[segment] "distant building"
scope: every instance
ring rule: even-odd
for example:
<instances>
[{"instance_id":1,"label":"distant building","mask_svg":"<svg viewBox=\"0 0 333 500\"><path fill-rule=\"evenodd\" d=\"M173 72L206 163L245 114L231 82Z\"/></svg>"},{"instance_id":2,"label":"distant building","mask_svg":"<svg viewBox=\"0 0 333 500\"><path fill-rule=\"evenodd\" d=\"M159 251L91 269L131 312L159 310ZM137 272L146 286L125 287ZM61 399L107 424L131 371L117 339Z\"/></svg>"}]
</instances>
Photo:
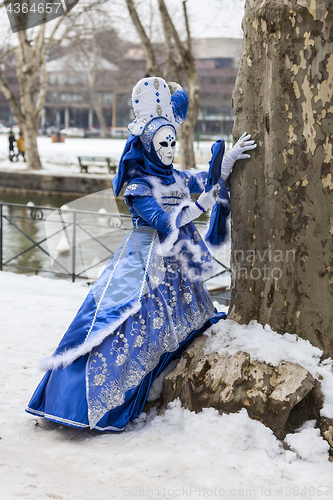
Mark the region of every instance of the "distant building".
<instances>
[{"instance_id":1,"label":"distant building","mask_svg":"<svg viewBox=\"0 0 333 500\"><path fill-rule=\"evenodd\" d=\"M196 65L199 76L200 88L201 109L199 115L196 130L201 133L226 134L231 134L234 118L231 102L233 89L235 84L242 47L242 40L230 38L206 38L193 40L193 48L196 61Z\"/></svg>"},{"instance_id":2,"label":"distant building","mask_svg":"<svg viewBox=\"0 0 333 500\"><path fill-rule=\"evenodd\" d=\"M117 65L102 57L75 53L69 53L47 62L48 90L40 124L41 129L45 130L47 126L55 126L65 128L73 126L88 129L98 126L97 114L94 110L93 99L89 86L92 82L99 105L109 127L125 127L132 118L130 102L130 93L133 86L139 79L145 76L146 69L144 52L141 46L128 46ZM202 134L231 134L234 116L231 104L232 93L238 69L242 46L242 40L229 38L205 38L193 40L193 46L200 85L201 108L196 131ZM16 76L15 58L11 58L3 68L12 89L18 94L18 84ZM4 96L0 92L0 122L13 125L14 121Z\"/></svg>"},{"instance_id":3,"label":"distant building","mask_svg":"<svg viewBox=\"0 0 333 500\"><path fill-rule=\"evenodd\" d=\"M103 58L96 56L74 53L70 53L46 63L46 70L48 74L48 89L41 121L42 130L49 125L53 125L59 128L74 126L86 129L98 126L91 93L91 87L93 87L108 124L112 124L112 112L114 95L112 91L118 69L114 64Z\"/></svg>"}]
</instances>

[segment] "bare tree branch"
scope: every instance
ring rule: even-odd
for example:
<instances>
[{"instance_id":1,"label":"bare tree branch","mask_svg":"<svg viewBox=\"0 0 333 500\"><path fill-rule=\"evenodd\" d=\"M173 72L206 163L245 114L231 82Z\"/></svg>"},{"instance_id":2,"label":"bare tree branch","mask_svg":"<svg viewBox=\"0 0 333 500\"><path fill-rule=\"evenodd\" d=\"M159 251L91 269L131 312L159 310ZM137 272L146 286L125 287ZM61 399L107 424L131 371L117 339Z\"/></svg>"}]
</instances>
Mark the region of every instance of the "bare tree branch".
<instances>
[{"instance_id":1,"label":"bare tree branch","mask_svg":"<svg viewBox=\"0 0 333 500\"><path fill-rule=\"evenodd\" d=\"M38 59L38 56L44 44L45 36L45 24L42 24L39 29L33 45L32 48L32 55L33 59Z\"/></svg>"},{"instance_id":2,"label":"bare tree branch","mask_svg":"<svg viewBox=\"0 0 333 500\"><path fill-rule=\"evenodd\" d=\"M49 53L48 52L53 41L57 31L60 26L64 21L66 19L67 13L66 14L60 17L57 22L53 30L47 40L47 42L45 48L45 53Z\"/></svg>"},{"instance_id":3,"label":"bare tree branch","mask_svg":"<svg viewBox=\"0 0 333 500\"><path fill-rule=\"evenodd\" d=\"M184 73L186 74L188 86L189 104L187 119L182 125L178 133L181 146L181 162L183 168L191 168L195 167L195 161L193 147L193 135L200 107L199 84L199 80L195 64L195 59L192 52L190 31L185 1L183 6L187 35L187 48L183 43L171 19L164 0L158 0L158 5L163 29L168 60L171 69L175 80L183 86L182 82ZM145 49L147 64L147 68L152 67L152 62L154 53L154 49L150 39L147 37L137 12L133 0L126 0L129 11L134 25L140 37ZM161 76L161 72L157 73L156 68L154 74Z\"/></svg>"},{"instance_id":4,"label":"bare tree branch","mask_svg":"<svg viewBox=\"0 0 333 500\"><path fill-rule=\"evenodd\" d=\"M35 108L36 120L38 120L43 108L47 92L47 83L48 85L46 66L46 58L45 56L46 52L44 48L43 48L40 53L40 79L39 92Z\"/></svg>"},{"instance_id":5,"label":"bare tree branch","mask_svg":"<svg viewBox=\"0 0 333 500\"><path fill-rule=\"evenodd\" d=\"M192 51L192 47L190 30L189 25L188 17L186 4L187 0L183 0L183 8L185 23L187 35L187 47L189 52L191 53Z\"/></svg>"},{"instance_id":6,"label":"bare tree branch","mask_svg":"<svg viewBox=\"0 0 333 500\"><path fill-rule=\"evenodd\" d=\"M182 86L183 86L181 72L182 74L181 68L177 62L176 60L174 48L172 43L172 39L170 36L167 25L166 23L162 21L162 25L166 46L167 55L169 64L172 72L173 78L175 80Z\"/></svg>"},{"instance_id":7,"label":"bare tree branch","mask_svg":"<svg viewBox=\"0 0 333 500\"><path fill-rule=\"evenodd\" d=\"M106 15L103 7L110 0L94 0L92 3L88 2L84 5L80 4L80 9L72 11L58 19L50 30L50 34L46 36L45 24L28 31L23 30L17 33L18 46L11 48L0 56L0 60L4 60L9 54L16 53L16 69L19 86L19 96L14 95L2 71L0 69L0 89L8 101L10 108L15 119L24 133L26 146L28 168L38 169L42 168L37 147L37 136L38 120L44 105L47 89L46 56L53 43L59 43L66 39L70 39L72 31L80 22L82 28L87 32L84 15L92 12ZM97 103L99 97L96 93ZM91 14L88 23L92 19Z\"/></svg>"},{"instance_id":8,"label":"bare tree branch","mask_svg":"<svg viewBox=\"0 0 333 500\"><path fill-rule=\"evenodd\" d=\"M151 41L148 37L137 13L137 11L133 0L126 0L126 2L130 16L140 38L144 48L146 56L147 72L149 74L157 76L162 75L161 68L157 62L154 50Z\"/></svg>"},{"instance_id":9,"label":"bare tree branch","mask_svg":"<svg viewBox=\"0 0 333 500\"><path fill-rule=\"evenodd\" d=\"M7 80L1 71L0 72L0 89L10 106L16 121L17 121L19 125L24 122L24 116L22 113L15 95L10 88L8 84Z\"/></svg>"},{"instance_id":10,"label":"bare tree branch","mask_svg":"<svg viewBox=\"0 0 333 500\"><path fill-rule=\"evenodd\" d=\"M177 49L182 59L185 60L187 55L187 51L185 49L177 31L172 21L166 6L164 0L158 0L159 9L161 17L162 24L166 24L165 25L170 37L170 34L174 40Z\"/></svg>"},{"instance_id":11,"label":"bare tree branch","mask_svg":"<svg viewBox=\"0 0 333 500\"><path fill-rule=\"evenodd\" d=\"M17 49L17 47L12 47L12 48L6 51L5 53L1 54L0 58L0 62L1 61L5 59L10 55L16 51Z\"/></svg>"}]
</instances>

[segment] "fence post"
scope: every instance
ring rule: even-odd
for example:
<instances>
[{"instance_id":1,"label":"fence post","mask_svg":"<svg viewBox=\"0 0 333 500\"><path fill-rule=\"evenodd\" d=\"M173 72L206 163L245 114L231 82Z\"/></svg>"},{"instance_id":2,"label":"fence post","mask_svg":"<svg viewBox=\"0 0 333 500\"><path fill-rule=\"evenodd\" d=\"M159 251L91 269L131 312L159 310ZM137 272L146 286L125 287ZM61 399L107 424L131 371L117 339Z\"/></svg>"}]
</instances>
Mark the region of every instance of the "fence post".
<instances>
[{"instance_id":1,"label":"fence post","mask_svg":"<svg viewBox=\"0 0 333 500\"><path fill-rule=\"evenodd\" d=\"M75 267L76 263L75 260L75 256L76 236L76 213L74 210L73 215L73 225L72 244L72 282L75 282Z\"/></svg>"},{"instance_id":2,"label":"fence post","mask_svg":"<svg viewBox=\"0 0 333 500\"><path fill-rule=\"evenodd\" d=\"M0 202L0 271L2 271L3 263L3 206Z\"/></svg>"}]
</instances>

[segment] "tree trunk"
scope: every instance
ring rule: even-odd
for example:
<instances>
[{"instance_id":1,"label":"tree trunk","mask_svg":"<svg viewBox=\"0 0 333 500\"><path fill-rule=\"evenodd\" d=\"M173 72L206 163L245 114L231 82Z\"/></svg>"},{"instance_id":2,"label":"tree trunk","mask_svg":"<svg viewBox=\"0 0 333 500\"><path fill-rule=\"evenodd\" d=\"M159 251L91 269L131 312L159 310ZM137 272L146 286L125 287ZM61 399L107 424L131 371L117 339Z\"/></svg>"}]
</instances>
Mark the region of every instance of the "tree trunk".
<instances>
[{"instance_id":1,"label":"tree trunk","mask_svg":"<svg viewBox=\"0 0 333 500\"><path fill-rule=\"evenodd\" d=\"M187 72L189 88L188 95L189 93L189 106L187 116L187 118L180 128L178 134L180 142L180 152L182 168L187 170L196 167L193 143L194 141L194 133L200 108L200 102L199 79L195 66L195 61L192 53L190 50L190 55L185 59L188 61Z\"/></svg>"},{"instance_id":2,"label":"tree trunk","mask_svg":"<svg viewBox=\"0 0 333 500\"><path fill-rule=\"evenodd\" d=\"M38 151L37 142L37 125L33 119L28 115L23 125L22 130L25 141L26 156L27 166L28 169L38 170L42 169L42 167Z\"/></svg>"},{"instance_id":3,"label":"tree trunk","mask_svg":"<svg viewBox=\"0 0 333 500\"><path fill-rule=\"evenodd\" d=\"M23 117L23 123L18 123L23 133L25 141L26 156L28 169L38 170L42 169L37 146L37 132L39 115L45 98L46 88L46 84L45 67L42 73L41 78L43 98L41 103L40 95L36 104L37 77L43 65L45 66L45 61L43 45L44 43L44 32L45 28L43 25L39 30L38 36L33 47L29 44L26 32L22 31L18 33L19 43L17 51L17 75L20 86L20 100L21 110Z\"/></svg>"},{"instance_id":4,"label":"tree trunk","mask_svg":"<svg viewBox=\"0 0 333 500\"><path fill-rule=\"evenodd\" d=\"M108 135L108 130L106 121L104 116L102 107L99 101L97 93L95 91L94 87L90 86L89 90L90 94L91 102L98 119L100 130L100 136L105 139Z\"/></svg>"},{"instance_id":5,"label":"tree trunk","mask_svg":"<svg viewBox=\"0 0 333 500\"><path fill-rule=\"evenodd\" d=\"M182 168L187 170L196 167L194 151L193 145L194 135L194 129L191 123L187 119L181 126L177 134L177 138L180 144L180 161Z\"/></svg>"},{"instance_id":6,"label":"tree trunk","mask_svg":"<svg viewBox=\"0 0 333 500\"><path fill-rule=\"evenodd\" d=\"M234 137L238 138L244 131L251 132L259 147L251 153L251 160L237 164L231 179L232 247L232 297L229 317L246 324L252 319L271 326L276 331L296 334L322 349L326 356L333 356L333 329L332 316L333 294L333 181L330 169L332 164L333 62L333 2L325 0L247 0L243 22L244 46L233 99L235 115Z\"/></svg>"}]
</instances>

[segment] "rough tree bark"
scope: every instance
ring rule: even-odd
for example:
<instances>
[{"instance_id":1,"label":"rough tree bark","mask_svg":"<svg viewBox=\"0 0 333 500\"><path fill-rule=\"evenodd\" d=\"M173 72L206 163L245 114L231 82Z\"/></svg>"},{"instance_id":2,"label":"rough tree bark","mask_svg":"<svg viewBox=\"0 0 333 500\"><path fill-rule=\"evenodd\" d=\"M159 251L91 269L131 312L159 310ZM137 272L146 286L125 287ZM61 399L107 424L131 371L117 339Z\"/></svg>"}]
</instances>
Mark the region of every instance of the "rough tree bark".
<instances>
[{"instance_id":1,"label":"rough tree bark","mask_svg":"<svg viewBox=\"0 0 333 500\"><path fill-rule=\"evenodd\" d=\"M159 11L164 34L166 52L168 61L174 80L178 83L183 86L184 73L186 75L188 85L189 105L187 119L181 126L178 133L178 137L180 144L181 165L183 169L195 168L195 159L193 146L194 132L200 108L199 80L195 64L195 61L192 49L190 32L186 7L186 0L183 3L183 7L187 38L186 43L182 42L169 14L166 6L164 0L158 0ZM156 76L166 77L163 71L158 63L154 47L143 26L133 0L126 0L127 6L133 23L138 33L145 51L147 73Z\"/></svg>"},{"instance_id":2,"label":"rough tree bark","mask_svg":"<svg viewBox=\"0 0 333 500\"><path fill-rule=\"evenodd\" d=\"M256 141L259 147L251 153L251 159L235 168L231 179L232 189L231 205L232 221L232 293L229 317L243 323L256 320L263 324L268 323L276 331L296 334L322 349L325 356L333 356L333 325L332 316L333 294L333 211L332 147L333 87L333 2L328 0L247 0L243 22L244 38L243 52L233 98L235 115L234 137L238 138L246 129Z\"/></svg>"}]
</instances>

